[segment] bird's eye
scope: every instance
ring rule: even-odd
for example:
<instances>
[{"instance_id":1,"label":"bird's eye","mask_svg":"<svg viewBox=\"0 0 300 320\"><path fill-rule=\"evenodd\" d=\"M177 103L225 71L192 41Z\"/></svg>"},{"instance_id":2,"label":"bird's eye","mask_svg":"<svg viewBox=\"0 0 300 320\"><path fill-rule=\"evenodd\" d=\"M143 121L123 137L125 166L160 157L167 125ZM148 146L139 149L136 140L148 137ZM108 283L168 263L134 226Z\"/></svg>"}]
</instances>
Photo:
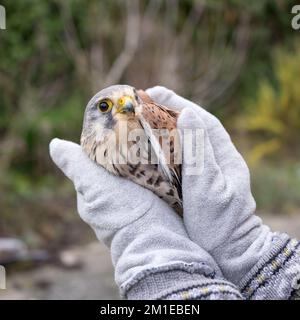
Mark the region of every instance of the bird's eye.
<instances>
[{"instance_id":1,"label":"bird's eye","mask_svg":"<svg viewBox=\"0 0 300 320\"><path fill-rule=\"evenodd\" d=\"M111 109L113 105L112 101L108 99L103 99L105 100L101 100L98 104L98 109L103 113L109 112Z\"/></svg>"}]
</instances>

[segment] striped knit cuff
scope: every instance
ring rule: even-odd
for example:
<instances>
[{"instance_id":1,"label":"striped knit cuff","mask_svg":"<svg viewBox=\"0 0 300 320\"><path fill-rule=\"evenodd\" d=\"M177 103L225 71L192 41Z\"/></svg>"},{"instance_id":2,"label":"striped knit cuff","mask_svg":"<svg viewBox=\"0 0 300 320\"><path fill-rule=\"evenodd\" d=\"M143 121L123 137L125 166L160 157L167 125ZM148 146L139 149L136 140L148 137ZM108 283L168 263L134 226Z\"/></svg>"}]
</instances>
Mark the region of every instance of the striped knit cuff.
<instances>
[{"instance_id":1,"label":"striped knit cuff","mask_svg":"<svg viewBox=\"0 0 300 320\"><path fill-rule=\"evenodd\" d=\"M258 263L241 282L239 285L240 290L246 299L258 300L297 299L300 295L300 244L297 240L288 238L288 235L275 233L273 239L273 243L272 248L268 254L261 259Z\"/></svg>"},{"instance_id":2,"label":"striped knit cuff","mask_svg":"<svg viewBox=\"0 0 300 320\"><path fill-rule=\"evenodd\" d=\"M238 300L242 299L242 296L234 285L226 281L210 278L200 274L191 273L180 270L169 270L150 274L143 278L133 286L132 286L125 296L129 299L140 299L163 300Z\"/></svg>"}]
</instances>

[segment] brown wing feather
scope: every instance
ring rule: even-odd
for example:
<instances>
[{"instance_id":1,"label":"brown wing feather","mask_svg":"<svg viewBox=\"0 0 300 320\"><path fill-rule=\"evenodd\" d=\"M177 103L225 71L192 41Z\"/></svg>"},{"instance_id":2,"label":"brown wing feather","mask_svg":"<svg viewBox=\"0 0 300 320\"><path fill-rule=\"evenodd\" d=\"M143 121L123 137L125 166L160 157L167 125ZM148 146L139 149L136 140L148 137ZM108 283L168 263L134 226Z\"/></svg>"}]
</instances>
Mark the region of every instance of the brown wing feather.
<instances>
[{"instance_id":1,"label":"brown wing feather","mask_svg":"<svg viewBox=\"0 0 300 320\"><path fill-rule=\"evenodd\" d=\"M177 120L180 113L169 108L165 106L159 104L153 101L145 91L139 89L138 94L143 102L143 116L147 122L148 122L152 129L166 129L170 132L177 127ZM175 184L179 194L181 198L181 164L175 164L174 157L174 137L170 137L170 161L169 168L173 177L173 183ZM180 141L178 135L176 138ZM160 145L162 145L162 141L160 141Z\"/></svg>"}]
</instances>

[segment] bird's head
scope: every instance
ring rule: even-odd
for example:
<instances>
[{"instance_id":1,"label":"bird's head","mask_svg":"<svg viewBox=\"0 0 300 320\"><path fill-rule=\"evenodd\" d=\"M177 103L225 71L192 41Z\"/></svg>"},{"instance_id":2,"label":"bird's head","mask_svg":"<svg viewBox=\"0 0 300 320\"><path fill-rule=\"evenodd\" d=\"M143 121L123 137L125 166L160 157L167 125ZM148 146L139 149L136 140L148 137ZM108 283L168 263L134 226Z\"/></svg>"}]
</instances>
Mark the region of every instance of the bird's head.
<instances>
[{"instance_id":1,"label":"bird's head","mask_svg":"<svg viewBox=\"0 0 300 320\"><path fill-rule=\"evenodd\" d=\"M115 125L121 120L128 120L134 118L138 107L140 103L140 98L137 93L135 88L127 85L113 85L98 92L87 104L84 117L83 128L83 135L105 135L105 131L114 129Z\"/></svg>"}]
</instances>

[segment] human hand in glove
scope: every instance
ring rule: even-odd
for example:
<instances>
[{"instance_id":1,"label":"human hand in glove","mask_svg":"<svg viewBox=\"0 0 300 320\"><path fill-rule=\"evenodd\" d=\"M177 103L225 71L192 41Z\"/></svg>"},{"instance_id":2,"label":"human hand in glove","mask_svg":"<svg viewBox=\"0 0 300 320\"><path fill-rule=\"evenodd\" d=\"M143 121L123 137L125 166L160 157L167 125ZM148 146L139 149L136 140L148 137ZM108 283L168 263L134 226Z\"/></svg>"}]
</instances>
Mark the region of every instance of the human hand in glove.
<instances>
[{"instance_id":1,"label":"human hand in glove","mask_svg":"<svg viewBox=\"0 0 300 320\"><path fill-rule=\"evenodd\" d=\"M244 160L233 144L228 134L218 119L199 106L177 95L172 91L162 87L155 87L146 90L150 97L156 102L178 110L183 110L176 126L183 131L187 129L201 129L203 133L203 153L202 166L193 174L188 174L190 165L183 161L182 170L182 182L184 223L191 239L201 247L211 254L221 269L226 279L238 285L247 298L289 298L297 288L297 282L300 272L299 243L284 234L273 233L255 214L256 205L251 192L249 170ZM187 148L191 146L183 146L183 154Z\"/></svg>"},{"instance_id":2,"label":"human hand in glove","mask_svg":"<svg viewBox=\"0 0 300 320\"><path fill-rule=\"evenodd\" d=\"M113 264L115 268L115 279L123 296L135 299L140 298L193 299L237 299L242 297L234 286L223 280L220 270L212 257L204 250L189 239L182 220L169 206L150 191L128 180L113 175L90 160L78 145L68 141L53 139L50 144L50 154L54 162L73 183L77 193L77 199L78 211L82 219L92 227L97 236L101 240L110 248Z\"/></svg>"}]
</instances>

